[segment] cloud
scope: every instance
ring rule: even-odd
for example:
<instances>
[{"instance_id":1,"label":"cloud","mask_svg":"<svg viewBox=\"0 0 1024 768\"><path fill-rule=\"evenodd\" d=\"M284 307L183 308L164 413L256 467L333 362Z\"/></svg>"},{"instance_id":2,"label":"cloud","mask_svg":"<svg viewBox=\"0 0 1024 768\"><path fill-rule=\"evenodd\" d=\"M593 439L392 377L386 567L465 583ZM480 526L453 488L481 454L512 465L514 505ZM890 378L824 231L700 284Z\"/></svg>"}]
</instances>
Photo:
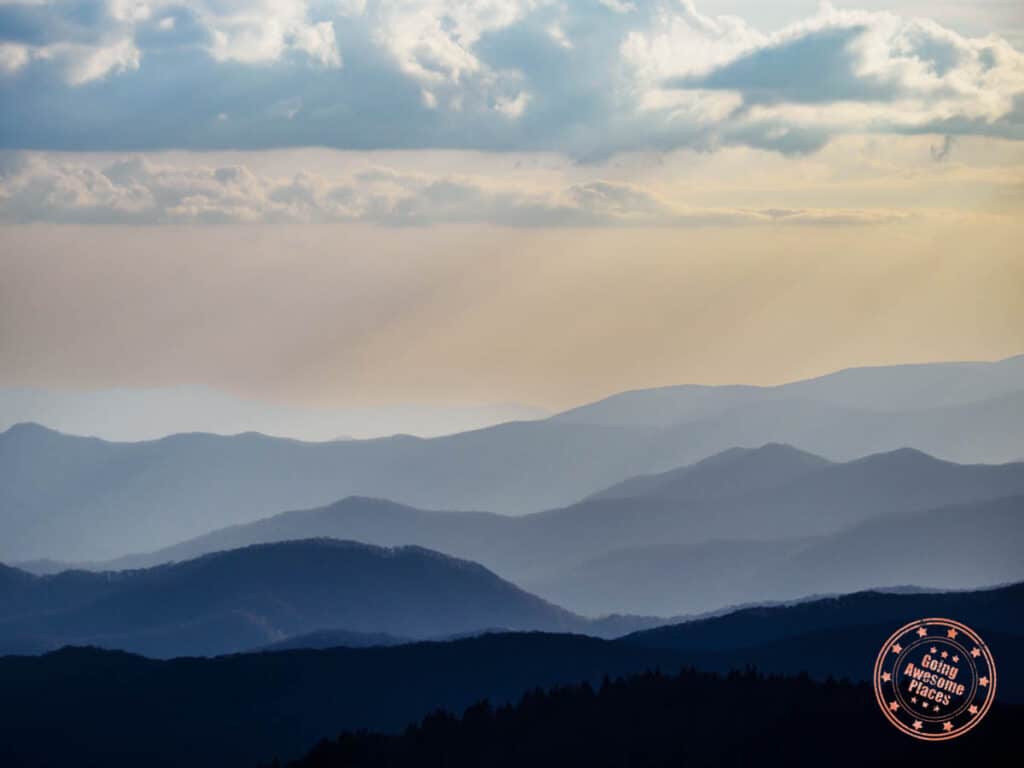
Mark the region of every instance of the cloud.
<instances>
[{"instance_id":1,"label":"cloud","mask_svg":"<svg viewBox=\"0 0 1024 768\"><path fill-rule=\"evenodd\" d=\"M254 172L244 165L182 166L155 163L142 157L127 157L100 167L53 156L32 154L6 158L0 177L0 221L102 224L221 224L359 222L401 227L459 223L483 223L513 227L638 227L744 226L778 224L878 224L907 218L907 213L885 210L788 208L784 209L693 206L637 185L599 179L527 190L485 178L402 172L383 167L369 167L337 177L305 172L282 178Z\"/></svg>"},{"instance_id":2,"label":"cloud","mask_svg":"<svg viewBox=\"0 0 1024 768\"><path fill-rule=\"evenodd\" d=\"M447 148L560 152L581 160L602 159L620 152L745 145L790 154L815 152L836 136L852 133L931 133L1024 139L1024 54L996 34L970 38L928 19L906 19L891 13L837 10L825 3L816 14L769 33L738 17L705 14L690 0L566 3L549 0L261 0L245 4L203 0L118 0L104 5L69 2L0 5L0 105L7 118L0 127L0 145L7 148L93 150L257 148L315 145L351 149ZM303 105L293 112L276 108L284 102Z\"/></svg>"},{"instance_id":3,"label":"cloud","mask_svg":"<svg viewBox=\"0 0 1024 768\"><path fill-rule=\"evenodd\" d=\"M1024 128L1015 112L1015 104L1024 92L1024 55L997 37L969 39L926 19L901 19L893 14L835 10L826 4L816 16L764 37L739 24L724 30L702 21L721 40L712 50L733 53L716 62L714 52L662 63L666 87L684 92L709 91L738 94L742 101L723 133L724 139L766 148L776 144L781 151L817 150L830 136L847 132L941 132L941 126L957 122L961 132L1024 138ZM696 22L690 22L679 32L671 28L659 34L672 38L660 45L676 51L687 47Z\"/></svg>"},{"instance_id":4,"label":"cloud","mask_svg":"<svg viewBox=\"0 0 1024 768\"><path fill-rule=\"evenodd\" d=\"M159 50L202 51L215 62L265 63L280 60L287 52L300 52L321 65L336 67L342 64L330 20L319 19L305 0L256 0L245 3L221 2L217 0L111 0L107 3L42 2L0 4L0 38L25 47L28 61L52 61L68 50L93 63L91 69L64 68L64 81L74 87L124 70L125 51L131 50L132 68L137 68L142 49ZM101 65L114 59L115 65Z\"/></svg>"},{"instance_id":5,"label":"cloud","mask_svg":"<svg viewBox=\"0 0 1024 768\"><path fill-rule=\"evenodd\" d=\"M0 75L10 75L16 72L22 68L29 62L30 54L28 46L8 43L0 43Z\"/></svg>"}]
</instances>

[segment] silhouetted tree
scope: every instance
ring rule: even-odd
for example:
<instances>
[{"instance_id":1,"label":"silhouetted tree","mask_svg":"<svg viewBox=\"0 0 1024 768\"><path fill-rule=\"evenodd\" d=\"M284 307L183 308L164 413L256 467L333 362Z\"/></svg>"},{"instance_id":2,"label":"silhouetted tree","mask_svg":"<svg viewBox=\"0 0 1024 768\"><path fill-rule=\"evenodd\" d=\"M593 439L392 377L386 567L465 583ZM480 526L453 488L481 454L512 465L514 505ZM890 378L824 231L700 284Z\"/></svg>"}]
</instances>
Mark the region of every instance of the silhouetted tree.
<instances>
[{"instance_id":1,"label":"silhouetted tree","mask_svg":"<svg viewBox=\"0 0 1024 768\"><path fill-rule=\"evenodd\" d=\"M560 768L579 765L591 768L759 765L820 766L906 765L922 761L931 767L951 765L1006 765L1017 749L1012 732L1021 715L1020 708L996 707L977 729L954 741L936 744L915 741L892 728L880 714L869 686L830 679L822 684L803 676L763 676L751 667L721 677L687 669L673 676L654 671L625 678L604 678L598 690L587 684L529 691L516 705L494 708L485 700L468 707L461 718L437 711L398 735L343 733L336 740L320 742L306 757L289 764L289 768L471 768Z\"/></svg>"}]
</instances>

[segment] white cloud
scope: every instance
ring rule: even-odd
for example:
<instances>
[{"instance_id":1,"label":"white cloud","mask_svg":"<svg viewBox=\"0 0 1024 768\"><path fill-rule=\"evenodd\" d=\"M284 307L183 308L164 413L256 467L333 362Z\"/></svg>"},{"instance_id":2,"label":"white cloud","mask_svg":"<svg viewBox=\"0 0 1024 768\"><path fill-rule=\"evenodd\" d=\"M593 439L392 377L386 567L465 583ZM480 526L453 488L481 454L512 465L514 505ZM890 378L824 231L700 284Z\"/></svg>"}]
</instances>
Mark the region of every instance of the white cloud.
<instances>
[{"instance_id":1,"label":"white cloud","mask_svg":"<svg viewBox=\"0 0 1024 768\"><path fill-rule=\"evenodd\" d=\"M627 40L623 53L649 81L658 76L683 93L710 88L741 97L745 107L736 123L822 130L827 133L922 130L950 121L991 125L1012 114L1024 91L1024 55L996 36L968 39L929 20L900 18L890 13L839 11L826 4L815 16L765 37L736 19L727 24L695 16L691 6L673 17L660 32L649 38L635 35Z\"/></svg>"},{"instance_id":2,"label":"white cloud","mask_svg":"<svg viewBox=\"0 0 1024 768\"><path fill-rule=\"evenodd\" d=\"M518 99L522 96L524 107L526 97L521 94L509 98L505 92L515 89L520 77L519 71L491 67L478 55L476 48L483 35L512 27L533 10L548 4L547 0L385 0L368 5L367 34L386 51L400 72L420 86L424 104L433 109L441 103L456 111L461 110L467 100L484 103L497 101L495 108L501 114L515 117L521 114Z\"/></svg>"},{"instance_id":3,"label":"white cloud","mask_svg":"<svg viewBox=\"0 0 1024 768\"><path fill-rule=\"evenodd\" d=\"M328 21L322 21L311 25L301 26L293 33L292 46L297 50L305 52L314 60L327 67L340 67L342 63L340 54L337 47L335 35L332 23Z\"/></svg>"},{"instance_id":4,"label":"white cloud","mask_svg":"<svg viewBox=\"0 0 1024 768\"><path fill-rule=\"evenodd\" d=\"M495 109L510 118L518 118L525 112L527 104L529 100L529 95L525 92L521 91L511 98L500 98L495 105Z\"/></svg>"},{"instance_id":5,"label":"white cloud","mask_svg":"<svg viewBox=\"0 0 1024 768\"><path fill-rule=\"evenodd\" d=\"M138 0L108 0L107 7L111 17L119 21L136 22L145 20L151 17L153 10L153 5L148 2L141 2Z\"/></svg>"},{"instance_id":6,"label":"white cloud","mask_svg":"<svg viewBox=\"0 0 1024 768\"><path fill-rule=\"evenodd\" d=\"M236 61L246 63L275 62L290 50L307 54L314 61L329 67L341 66L341 55L338 49L333 27L330 21L311 21L309 5L301 0L261 0L244 3L224 3L208 0L192 0L190 7L202 24L210 31L212 39L210 53L217 61Z\"/></svg>"},{"instance_id":7,"label":"white cloud","mask_svg":"<svg viewBox=\"0 0 1024 768\"><path fill-rule=\"evenodd\" d=\"M22 68L29 62L30 56L30 50L28 46L18 44L4 43L0 45L0 74L10 75L16 72Z\"/></svg>"},{"instance_id":8,"label":"white cloud","mask_svg":"<svg viewBox=\"0 0 1024 768\"><path fill-rule=\"evenodd\" d=\"M12 75L23 69L33 60L51 62L58 66L67 82L74 87L100 79L108 75L138 68L141 56L131 40L124 39L109 45L89 45L62 42L41 46L30 46L15 44L0 44L0 73Z\"/></svg>"},{"instance_id":9,"label":"white cloud","mask_svg":"<svg viewBox=\"0 0 1024 768\"><path fill-rule=\"evenodd\" d=\"M622 56L635 70L638 81L652 87L671 77L705 73L765 44L770 39L738 18L725 16L717 18L701 15L689 0L677 4L666 4L658 9L653 23L646 28L632 31L626 36L621 49Z\"/></svg>"},{"instance_id":10,"label":"white cloud","mask_svg":"<svg viewBox=\"0 0 1024 768\"><path fill-rule=\"evenodd\" d=\"M337 177L305 172L286 177L256 173L244 165L180 166L156 163L141 157L130 157L100 167L35 153L19 158L0 180L0 220L57 222L165 224L170 223L253 223L359 221L391 226L423 226L441 223L485 223L508 226L634 226L663 227L813 223L874 224L906 218L906 213L889 210L791 208L783 210L751 207L697 206L666 198L662 193L629 183L599 179L528 189L490 178L402 172L383 167L365 167Z\"/></svg>"},{"instance_id":11,"label":"white cloud","mask_svg":"<svg viewBox=\"0 0 1024 768\"><path fill-rule=\"evenodd\" d=\"M48 42L24 44L28 57L23 56L18 68L31 59L72 62L64 68L67 83L79 85L138 67L142 58L136 39L151 25L167 37L179 28L179 19L189 19L201 37L189 40L186 46L199 45L217 62L233 61L252 64L273 62L290 52L305 54L314 62L329 67L340 67L341 59L331 20L312 20L310 5L306 0L259 0L243 3L214 0L111 0L103 6L105 12L89 17L91 21L84 21L74 15L64 16L66 5L44 1L37 4L51 15L40 14L36 17L38 34L59 37ZM11 55L0 54L0 62Z\"/></svg>"},{"instance_id":12,"label":"white cloud","mask_svg":"<svg viewBox=\"0 0 1024 768\"><path fill-rule=\"evenodd\" d=\"M838 10L825 3L814 15L769 32L740 17L707 13L691 0L648 0L569 3L541 0L269 0L240 3L221 0L115 0L94 23L86 23L59 4L33 6L31 34L0 44L0 70L8 87L0 96L15 119L4 145L13 148L31 131L33 146L109 148L182 146L190 148L317 145L347 148L448 148L550 150L592 161L620 152L743 144L790 153L815 152L837 135L863 132L978 134L1024 139L1024 54L995 34L969 37L930 20L874 11ZM135 96L154 92L152 120L134 121ZM34 67L53 66L71 89L25 75ZM206 87L216 81L217 90L186 106L172 95ZM98 83L85 110L74 86ZM294 98L304 107L285 116L272 106ZM12 109L19 97L32 101L31 111ZM233 120L208 131L222 112ZM39 98L30 82L52 89Z\"/></svg>"},{"instance_id":13,"label":"white cloud","mask_svg":"<svg viewBox=\"0 0 1024 768\"><path fill-rule=\"evenodd\" d=\"M80 85L103 78L112 73L118 73L138 68L140 64L140 53L131 40L126 39L105 47L90 47L59 44L41 49L38 55L42 57L52 57L64 61L67 80L72 85Z\"/></svg>"}]
</instances>

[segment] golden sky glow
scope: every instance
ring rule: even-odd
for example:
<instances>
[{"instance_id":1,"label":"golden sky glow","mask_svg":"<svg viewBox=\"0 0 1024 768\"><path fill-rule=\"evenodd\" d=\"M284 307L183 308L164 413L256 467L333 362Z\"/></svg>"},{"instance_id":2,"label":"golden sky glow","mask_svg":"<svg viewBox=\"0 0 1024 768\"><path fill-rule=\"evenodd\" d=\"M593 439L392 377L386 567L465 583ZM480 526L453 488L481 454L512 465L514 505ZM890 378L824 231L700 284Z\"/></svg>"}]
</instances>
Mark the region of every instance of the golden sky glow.
<instances>
[{"instance_id":1,"label":"golden sky glow","mask_svg":"<svg viewBox=\"0 0 1024 768\"><path fill-rule=\"evenodd\" d=\"M957 359L992 359L1024 352L1024 279L1021 151L1015 143L978 138L958 143L942 163L928 152L942 137L890 139L853 137L803 159L739 149L710 155L677 152L657 164L635 156L594 168L537 156L528 183L557 189L598 179L631 185L678 206L886 211L878 221L670 226L513 227L490 224L387 226L360 223L151 226L45 224L4 226L0 307L0 385L69 388L202 384L240 395L293 403L351 406L399 402L464 403L515 401L556 409L628 388L678 383L775 383L853 365ZM445 164L448 173L476 179L481 186L514 183L527 157L422 153L371 156L308 151L299 158L324 173L369 165L431 175ZM295 155L267 153L248 159L255 172L273 174L275 164L295 165ZM174 162L213 163L224 159L181 155Z\"/></svg>"}]
</instances>

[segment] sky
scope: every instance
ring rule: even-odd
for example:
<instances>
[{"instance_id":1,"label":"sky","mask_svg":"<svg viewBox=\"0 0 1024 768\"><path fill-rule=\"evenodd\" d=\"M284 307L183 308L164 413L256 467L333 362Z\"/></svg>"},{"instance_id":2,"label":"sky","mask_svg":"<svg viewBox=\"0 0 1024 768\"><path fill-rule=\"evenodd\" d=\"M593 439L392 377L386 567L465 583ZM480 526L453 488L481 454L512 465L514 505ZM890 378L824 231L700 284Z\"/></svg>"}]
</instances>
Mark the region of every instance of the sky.
<instances>
[{"instance_id":1,"label":"sky","mask_svg":"<svg viewBox=\"0 0 1024 768\"><path fill-rule=\"evenodd\" d=\"M318 439L403 432L434 434L547 413L625 389L681 383L778 383L854 365L1000 358L1024 352L1024 9L1017 1L846 3L651 0L303 1L53 2L0 0L0 426L31 418L73 431L129 439L182 430L240 431L247 428Z\"/></svg>"}]
</instances>

